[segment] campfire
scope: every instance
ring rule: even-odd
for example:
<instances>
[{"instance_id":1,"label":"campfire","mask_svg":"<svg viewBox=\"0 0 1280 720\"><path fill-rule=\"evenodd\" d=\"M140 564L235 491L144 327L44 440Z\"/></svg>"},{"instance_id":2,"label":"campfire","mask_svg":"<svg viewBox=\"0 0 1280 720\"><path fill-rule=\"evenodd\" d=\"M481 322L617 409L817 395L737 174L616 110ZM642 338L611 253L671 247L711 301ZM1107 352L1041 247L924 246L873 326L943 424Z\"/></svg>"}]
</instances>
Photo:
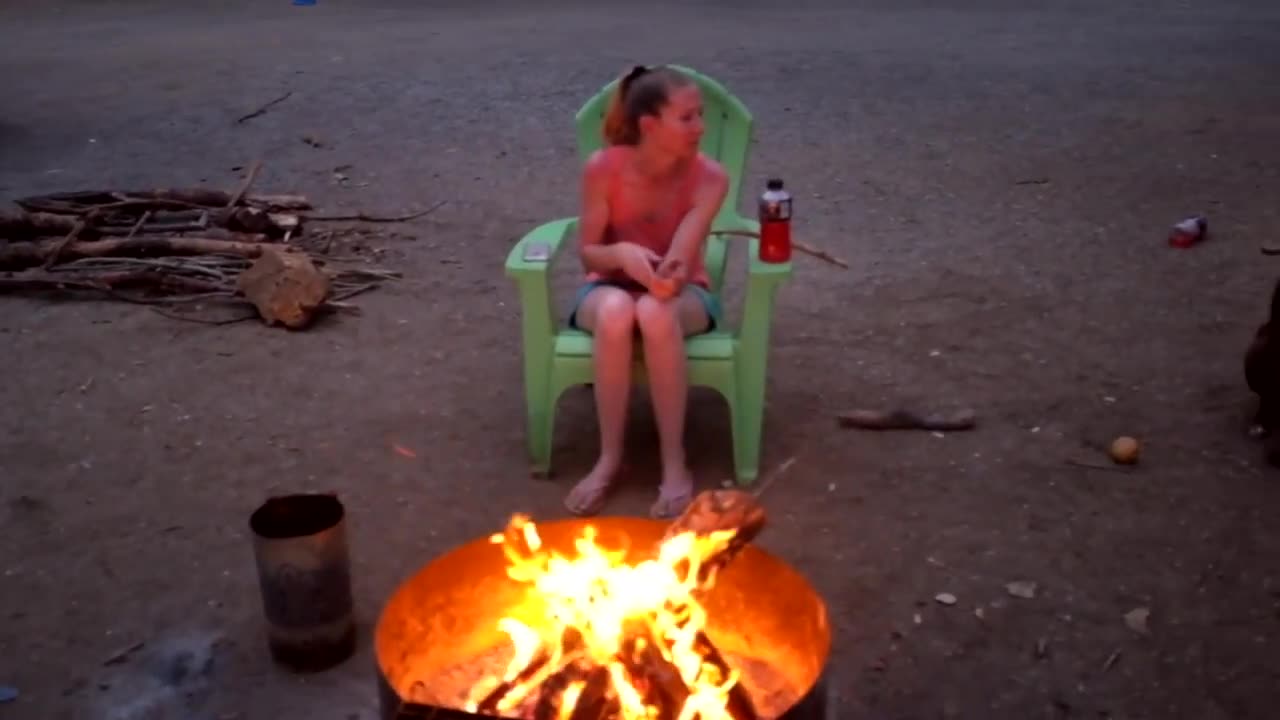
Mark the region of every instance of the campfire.
<instances>
[{"instance_id":1,"label":"campfire","mask_svg":"<svg viewBox=\"0 0 1280 720\"><path fill-rule=\"evenodd\" d=\"M823 603L794 570L749 543L765 525L765 513L749 493L718 491L702 494L682 517L669 525L648 520L613 518L591 521L561 521L540 527L523 514L513 517L504 532L462 547L428 566L401 588L388 604L379 623L377 642L385 717L496 717L547 720L747 720L757 718L823 717L824 699L819 686L830 641Z\"/></svg>"}]
</instances>

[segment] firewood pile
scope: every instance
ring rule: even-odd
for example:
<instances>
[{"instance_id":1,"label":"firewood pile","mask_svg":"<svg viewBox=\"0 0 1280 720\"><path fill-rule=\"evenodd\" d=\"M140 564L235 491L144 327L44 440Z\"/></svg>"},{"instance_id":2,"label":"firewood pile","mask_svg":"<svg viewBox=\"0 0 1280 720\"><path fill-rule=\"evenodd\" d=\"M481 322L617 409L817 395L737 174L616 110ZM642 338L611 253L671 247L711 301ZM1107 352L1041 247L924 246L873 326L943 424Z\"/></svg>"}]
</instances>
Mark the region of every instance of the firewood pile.
<instances>
[{"instance_id":1,"label":"firewood pile","mask_svg":"<svg viewBox=\"0 0 1280 720\"><path fill-rule=\"evenodd\" d=\"M0 211L0 293L50 293L88 295L153 306L167 316L220 324L254 317L292 329L307 328L319 312L354 309L342 301L399 277L399 273L327 256L334 232L304 233L308 224L331 221L368 222L401 222L420 217L440 206L402 217L375 217L362 214L335 216L308 214L313 207L305 196L258 194L247 191L260 166L254 166L236 192L189 188L130 191L78 191L17 199L18 212ZM229 319L210 321L177 309L216 305L240 309ZM327 238L329 243L309 242L314 237Z\"/></svg>"}]
</instances>

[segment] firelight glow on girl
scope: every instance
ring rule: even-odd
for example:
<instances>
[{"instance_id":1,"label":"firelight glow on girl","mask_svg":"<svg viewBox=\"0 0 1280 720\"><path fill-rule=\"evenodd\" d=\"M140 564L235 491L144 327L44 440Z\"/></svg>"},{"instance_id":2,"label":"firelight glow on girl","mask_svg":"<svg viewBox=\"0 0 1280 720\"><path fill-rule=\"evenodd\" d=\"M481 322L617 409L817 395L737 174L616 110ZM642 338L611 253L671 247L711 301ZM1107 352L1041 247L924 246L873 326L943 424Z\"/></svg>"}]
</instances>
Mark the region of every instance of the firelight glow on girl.
<instances>
[{"instance_id":1,"label":"firelight glow on girl","mask_svg":"<svg viewBox=\"0 0 1280 720\"><path fill-rule=\"evenodd\" d=\"M661 481L650 514L658 518L674 518L691 502L695 485L686 461L683 439L688 391L684 343L687 336L708 332L722 323L721 307L709 288L709 277L703 263L704 245L711 225L727 195L730 178L721 166L697 150L704 131L702 97L693 79L670 67L636 67L619 80L604 122L605 147L588 158L582 171L579 253L587 278L576 294L570 325L593 335L594 394L599 426L600 455L591 471L565 497L566 508L577 515L593 515L601 511L622 463L626 411L630 392L633 343L641 341L661 449Z\"/></svg>"}]
</instances>

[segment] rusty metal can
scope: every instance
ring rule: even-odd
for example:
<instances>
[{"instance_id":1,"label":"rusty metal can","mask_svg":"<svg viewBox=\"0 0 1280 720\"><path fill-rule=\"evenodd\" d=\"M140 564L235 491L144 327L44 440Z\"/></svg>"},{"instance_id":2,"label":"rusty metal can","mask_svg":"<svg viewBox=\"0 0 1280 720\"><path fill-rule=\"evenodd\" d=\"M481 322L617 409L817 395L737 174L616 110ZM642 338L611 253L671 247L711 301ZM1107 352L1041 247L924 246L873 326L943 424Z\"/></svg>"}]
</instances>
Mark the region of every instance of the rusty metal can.
<instances>
[{"instance_id":1,"label":"rusty metal can","mask_svg":"<svg viewBox=\"0 0 1280 720\"><path fill-rule=\"evenodd\" d=\"M1202 215L1197 215L1183 220L1173 226L1170 230L1167 243L1172 247L1183 249L1188 248L1204 240L1208 231L1206 218Z\"/></svg>"},{"instance_id":2,"label":"rusty metal can","mask_svg":"<svg viewBox=\"0 0 1280 720\"><path fill-rule=\"evenodd\" d=\"M355 649L356 635L344 507L336 495L316 493L271 497L251 514L249 525L254 537L254 551L270 653L277 662L299 672L316 672L335 666L350 657Z\"/></svg>"}]
</instances>

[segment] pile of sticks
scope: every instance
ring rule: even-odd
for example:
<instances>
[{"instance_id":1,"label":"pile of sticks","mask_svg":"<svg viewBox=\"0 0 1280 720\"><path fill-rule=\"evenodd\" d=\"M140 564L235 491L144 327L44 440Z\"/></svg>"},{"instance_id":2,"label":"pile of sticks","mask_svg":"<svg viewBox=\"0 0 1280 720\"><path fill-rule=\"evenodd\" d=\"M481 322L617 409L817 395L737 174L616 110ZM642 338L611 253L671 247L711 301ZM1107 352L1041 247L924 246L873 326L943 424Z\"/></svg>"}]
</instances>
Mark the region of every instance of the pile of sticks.
<instances>
[{"instance_id":1,"label":"pile of sticks","mask_svg":"<svg viewBox=\"0 0 1280 720\"><path fill-rule=\"evenodd\" d=\"M400 217L373 217L362 214L335 216L307 214L313 207L305 196L258 194L248 192L261 164L255 164L234 193L200 188L69 192L18 199L19 212L0 212L0 293L34 292L87 293L117 300L166 307L195 303L221 303L253 310L219 322L233 322L258 316L268 323L304 328L318 311L351 308L341 301L399 277L398 273L365 267L341 267L322 250L307 249L303 232L308 223L329 221L396 222L414 219L439 207ZM186 313L163 312L171 316L197 320Z\"/></svg>"}]
</instances>

